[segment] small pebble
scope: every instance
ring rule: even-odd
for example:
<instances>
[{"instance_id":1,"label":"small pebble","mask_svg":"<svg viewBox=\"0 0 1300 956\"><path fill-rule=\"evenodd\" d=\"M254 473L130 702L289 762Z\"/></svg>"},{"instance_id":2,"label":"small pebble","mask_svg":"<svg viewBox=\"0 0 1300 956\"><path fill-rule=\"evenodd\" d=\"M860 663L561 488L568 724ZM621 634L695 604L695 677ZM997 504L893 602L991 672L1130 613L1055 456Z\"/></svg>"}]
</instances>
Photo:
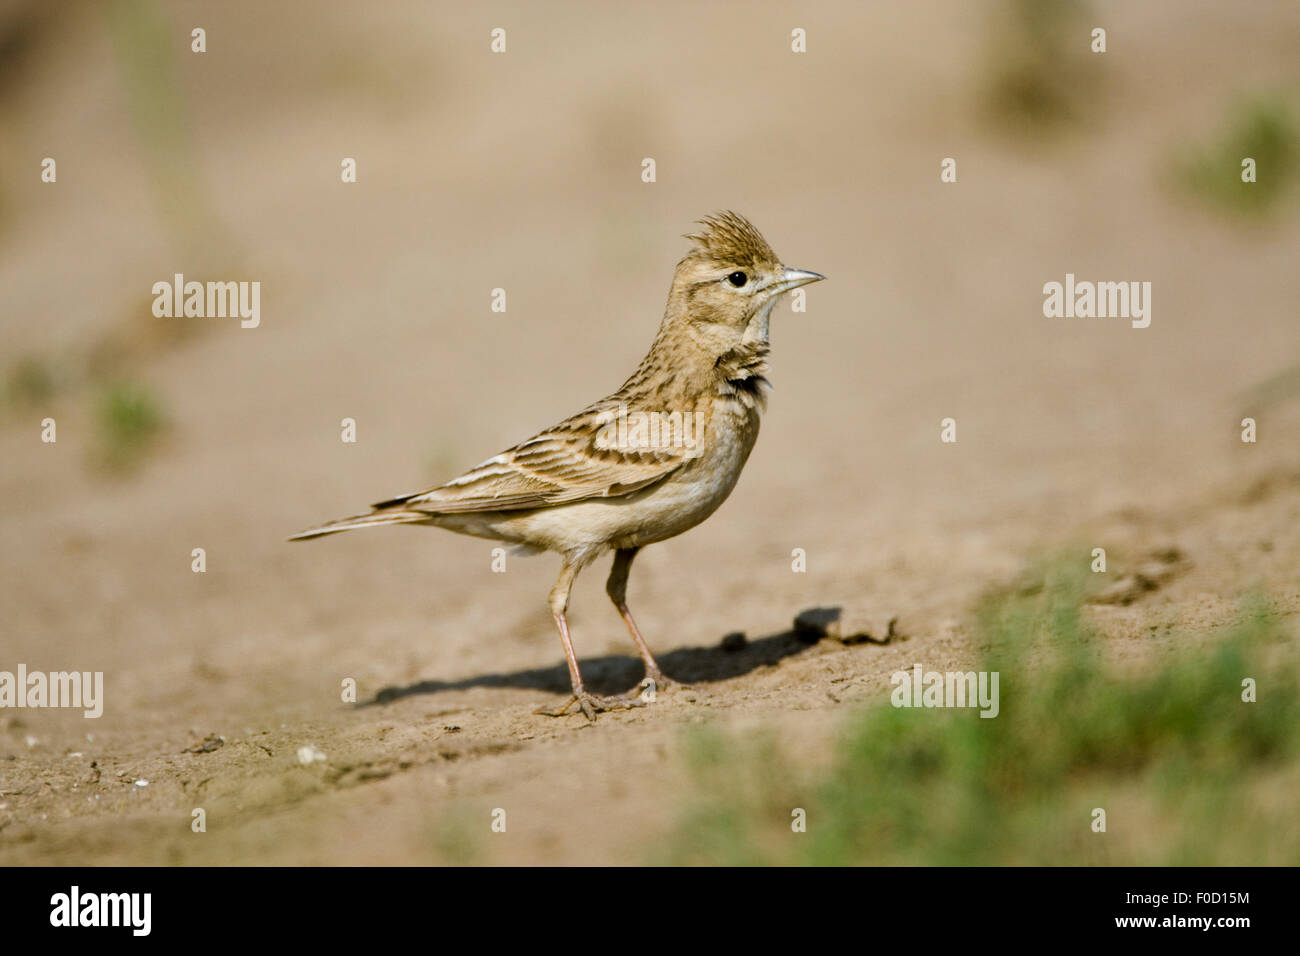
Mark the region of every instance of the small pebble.
<instances>
[{"instance_id":1,"label":"small pebble","mask_svg":"<svg viewBox=\"0 0 1300 956\"><path fill-rule=\"evenodd\" d=\"M897 616L883 615L832 606L805 609L796 616L793 627L796 635L805 643L815 643L824 638L831 638L847 645L869 642L879 644L887 644L900 634L897 629Z\"/></svg>"},{"instance_id":2,"label":"small pebble","mask_svg":"<svg viewBox=\"0 0 1300 956\"><path fill-rule=\"evenodd\" d=\"M323 762L327 760L326 754L313 746L304 746L297 749L297 758L299 763L304 766L308 766L315 762Z\"/></svg>"}]
</instances>

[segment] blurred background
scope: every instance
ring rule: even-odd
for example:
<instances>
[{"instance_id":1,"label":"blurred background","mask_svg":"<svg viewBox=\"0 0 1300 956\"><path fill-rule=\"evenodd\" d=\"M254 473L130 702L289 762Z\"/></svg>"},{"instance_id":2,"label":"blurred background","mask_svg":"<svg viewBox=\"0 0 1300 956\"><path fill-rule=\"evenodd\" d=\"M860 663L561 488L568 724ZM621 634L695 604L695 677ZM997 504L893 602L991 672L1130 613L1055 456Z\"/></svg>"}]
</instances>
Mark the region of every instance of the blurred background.
<instances>
[{"instance_id":1,"label":"blurred background","mask_svg":"<svg viewBox=\"0 0 1300 956\"><path fill-rule=\"evenodd\" d=\"M444 822L487 801L531 809L534 828L485 860L586 862L609 859L674 810L616 780L643 772L670 781L658 763L693 714L603 722L581 741L530 711L566 684L544 599L557 568L552 558L510 559L508 574L490 573L492 543L402 528L287 546L289 532L446 479L618 387L649 346L692 221L723 208L752 218L787 264L826 273L799 314L782 305L773 321L772 394L760 442L734 495L711 522L640 557L631 595L647 640L707 690L704 710L719 721L774 720L802 751L829 754L840 702L879 699L895 666L973 662L983 639L966 623L971 604L1046 548L1107 546L1118 578L1159 550L1179 575L1101 607L1097 628L1124 662L1178 650L1172 627L1207 635L1232 621L1242 594L1259 590L1293 621L1300 563L1300 269L1300 7L1288 2L673 3L639 4L46 3L0 0L0 408L2 668L104 670L109 698L96 726L61 712L0 714L0 857L23 862L414 862L465 857ZM901 617L913 639L901 647L691 656L732 631L777 640L802 608L838 601ZM579 580L572 621L578 653L613 690L639 676L622 628L603 596L603 566ZM1043 317L1043 286L1065 278L1152 283L1151 324ZM260 281L262 322L153 316L153 282ZM198 792L238 824L206 845L164 833ZM397 687L397 703L354 713L338 703L341 678L356 678L361 700ZM298 767L292 755L307 742L331 756L324 768ZM807 574L790 573L793 548L807 551ZM952 417L959 441L939 442L940 420ZM1257 183L1241 183L1242 158L1257 160ZM40 442L42 419L57 420L57 443ZM1242 418L1257 420L1258 442L1241 442ZM356 420L357 443L340 441L341 419ZM357 182L340 182L343 159L356 159ZM507 290L507 312L490 311L494 288ZM956 159L957 182L939 181L946 157Z\"/></svg>"}]
</instances>

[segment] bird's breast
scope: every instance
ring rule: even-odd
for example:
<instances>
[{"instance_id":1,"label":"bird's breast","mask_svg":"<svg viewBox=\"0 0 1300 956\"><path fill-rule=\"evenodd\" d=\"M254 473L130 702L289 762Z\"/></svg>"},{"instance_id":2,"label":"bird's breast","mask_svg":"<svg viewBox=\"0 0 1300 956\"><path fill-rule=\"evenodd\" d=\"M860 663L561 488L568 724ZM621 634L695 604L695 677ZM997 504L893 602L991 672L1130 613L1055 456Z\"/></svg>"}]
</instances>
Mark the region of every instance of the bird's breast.
<instances>
[{"instance_id":1,"label":"bird's breast","mask_svg":"<svg viewBox=\"0 0 1300 956\"><path fill-rule=\"evenodd\" d=\"M639 547L671 538L704 521L723 503L734 488L758 435L759 410L733 395L719 396L712 402L697 445L682 464L658 482L632 494L608 498L592 498L568 504L515 513L497 513L479 518L484 529L461 527L464 522L441 519L437 522L465 533L495 537L557 552L597 554L606 549Z\"/></svg>"},{"instance_id":2,"label":"bird's breast","mask_svg":"<svg viewBox=\"0 0 1300 956\"><path fill-rule=\"evenodd\" d=\"M725 501L735 486L757 438L759 427L759 411L732 397L718 397L699 445L683 465L659 483L629 498L627 511L628 527L613 543L615 547L636 547L670 538L704 521Z\"/></svg>"}]
</instances>

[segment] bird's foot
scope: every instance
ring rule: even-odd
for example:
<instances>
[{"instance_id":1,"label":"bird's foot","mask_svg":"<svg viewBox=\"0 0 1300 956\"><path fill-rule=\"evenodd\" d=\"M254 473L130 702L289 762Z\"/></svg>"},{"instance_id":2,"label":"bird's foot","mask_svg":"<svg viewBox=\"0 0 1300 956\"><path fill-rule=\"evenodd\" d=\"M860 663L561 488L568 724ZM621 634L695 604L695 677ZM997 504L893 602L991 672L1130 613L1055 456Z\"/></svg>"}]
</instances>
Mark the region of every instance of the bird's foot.
<instances>
[{"instance_id":1,"label":"bird's foot","mask_svg":"<svg viewBox=\"0 0 1300 956\"><path fill-rule=\"evenodd\" d=\"M640 697L618 696L601 696L582 691L570 696L562 706L555 708L539 707L533 713L547 716L558 717L566 715L576 704L578 708L590 721L595 721L597 713L621 709L629 709L644 706L648 702Z\"/></svg>"}]
</instances>

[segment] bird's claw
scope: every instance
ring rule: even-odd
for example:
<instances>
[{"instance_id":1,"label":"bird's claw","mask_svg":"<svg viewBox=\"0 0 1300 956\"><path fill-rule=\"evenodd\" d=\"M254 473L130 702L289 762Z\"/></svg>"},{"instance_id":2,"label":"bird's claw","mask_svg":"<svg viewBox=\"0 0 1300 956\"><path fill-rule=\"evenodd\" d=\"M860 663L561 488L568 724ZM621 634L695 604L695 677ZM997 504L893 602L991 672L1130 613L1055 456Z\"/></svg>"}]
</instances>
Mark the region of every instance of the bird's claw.
<instances>
[{"instance_id":1,"label":"bird's claw","mask_svg":"<svg viewBox=\"0 0 1300 956\"><path fill-rule=\"evenodd\" d=\"M638 697L616 696L600 696L583 691L570 696L562 706L554 708L539 707L533 713L546 716L559 717L568 714L575 703L589 721L594 721L598 713L621 709L630 709L645 706L647 701Z\"/></svg>"}]
</instances>

